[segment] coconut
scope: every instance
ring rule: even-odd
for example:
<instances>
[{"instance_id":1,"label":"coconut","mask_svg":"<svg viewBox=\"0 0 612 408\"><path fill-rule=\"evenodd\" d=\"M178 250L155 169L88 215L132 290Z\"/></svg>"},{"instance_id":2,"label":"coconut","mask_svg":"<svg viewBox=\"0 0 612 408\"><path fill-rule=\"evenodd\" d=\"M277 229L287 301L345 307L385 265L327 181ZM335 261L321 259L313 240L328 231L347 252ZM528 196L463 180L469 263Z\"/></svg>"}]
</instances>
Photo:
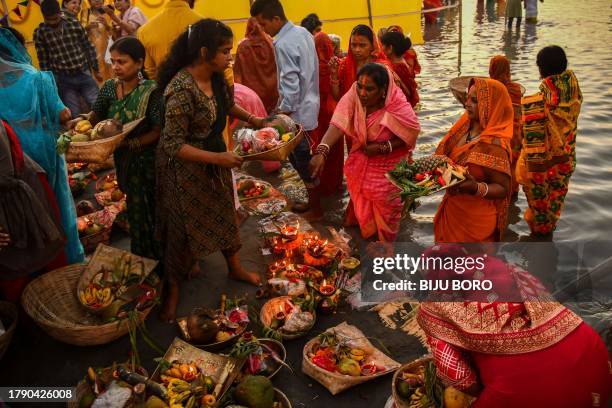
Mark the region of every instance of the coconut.
<instances>
[{"instance_id":1,"label":"coconut","mask_svg":"<svg viewBox=\"0 0 612 408\"><path fill-rule=\"evenodd\" d=\"M95 140L107 138L114 136L122 132L123 128L122 124L118 121L114 119L107 119L99 122L94 128L92 132L92 139Z\"/></svg>"},{"instance_id":2,"label":"coconut","mask_svg":"<svg viewBox=\"0 0 612 408\"><path fill-rule=\"evenodd\" d=\"M95 212L95 208L91 201L85 200L81 200L76 204L76 208L77 216L79 217L90 214L94 212Z\"/></svg>"}]
</instances>

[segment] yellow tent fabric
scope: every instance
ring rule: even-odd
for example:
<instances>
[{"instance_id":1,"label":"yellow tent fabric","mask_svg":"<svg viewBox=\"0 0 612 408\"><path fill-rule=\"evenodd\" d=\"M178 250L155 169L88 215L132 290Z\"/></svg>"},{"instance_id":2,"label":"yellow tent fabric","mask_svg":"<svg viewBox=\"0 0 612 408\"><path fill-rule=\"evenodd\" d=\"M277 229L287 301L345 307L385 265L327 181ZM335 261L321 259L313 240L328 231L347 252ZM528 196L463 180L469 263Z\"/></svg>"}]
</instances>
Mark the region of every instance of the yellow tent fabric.
<instances>
[{"instance_id":1,"label":"yellow tent fabric","mask_svg":"<svg viewBox=\"0 0 612 408\"><path fill-rule=\"evenodd\" d=\"M333 33L341 36L343 50L347 49L349 36L353 27L358 24L369 24L368 2L370 4L373 26L375 33L380 28L395 24L402 26L406 34L410 35L414 44L419 44L423 42L421 27L421 0L311 0L307 2L299 0L281 0L288 18L297 24L309 13L316 13L324 22L324 32ZM235 44L244 36L246 25L246 20L249 16L250 0L230 0L220 1L196 0L195 10L203 16L217 18L223 20L234 30ZM34 47L31 41L34 30L43 19L38 5L32 0L26 7L19 5L24 0L6 0L9 11L10 24L22 33L28 42L28 48L35 62L36 58ZM152 17L162 8L166 0L132 0L132 4L140 8L148 18ZM12 11L16 7L20 8L21 18ZM83 0L83 8L89 7L88 0ZM5 12L0 6L0 11L3 16Z\"/></svg>"}]
</instances>

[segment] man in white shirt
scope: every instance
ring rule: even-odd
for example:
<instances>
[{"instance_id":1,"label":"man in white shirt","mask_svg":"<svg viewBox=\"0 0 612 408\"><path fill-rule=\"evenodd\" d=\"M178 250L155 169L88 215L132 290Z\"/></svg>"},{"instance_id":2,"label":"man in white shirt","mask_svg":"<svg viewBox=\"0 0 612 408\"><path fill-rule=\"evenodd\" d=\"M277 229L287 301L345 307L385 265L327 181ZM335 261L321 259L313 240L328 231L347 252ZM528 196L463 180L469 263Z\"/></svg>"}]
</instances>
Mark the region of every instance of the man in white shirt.
<instances>
[{"instance_id":1,"label":"man in white shirt","mask_svg":"<svg viewBox=\"0 0 612 408\"><path fill-rule=\"evenodd\" d=\"M282 6L279 0L256 0L252 5L250 10L251 16L255 17L266 33L275 38L274 42L278 81L279 95L279 102L278 111L291 116L294 120L302 125L305 131L311 131L317 128L320 104L319 87L319 65L313 37L307 30L287 20ZM311 156L309 142L305 137L290 156L290 161L306 185L310 202L304 205L297 204L293 206L293 210L298 212L310 210L303 216L311 221L322 218L323 214L317 189L318 180L313 180L308 169Z\"/></svg>"}]
</instances>

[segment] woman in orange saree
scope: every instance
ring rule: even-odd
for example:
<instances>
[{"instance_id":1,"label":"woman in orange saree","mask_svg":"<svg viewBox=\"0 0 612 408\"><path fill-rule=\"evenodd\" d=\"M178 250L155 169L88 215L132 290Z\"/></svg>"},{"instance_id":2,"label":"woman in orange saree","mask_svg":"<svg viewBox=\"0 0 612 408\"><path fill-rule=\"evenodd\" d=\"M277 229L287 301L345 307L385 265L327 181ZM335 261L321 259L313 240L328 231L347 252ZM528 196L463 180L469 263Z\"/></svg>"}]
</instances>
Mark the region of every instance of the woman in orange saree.
<instances>
[{"instance_id":1,"label":"woman in orange saree","mask_svg":"<svg viewBox=\"0 0 612 408\"><path fill-rule=\"evenodd\" d=\"M336 107L336 102L331 93L331 76L329 64L334 55L333 43L327 34L320 32L314 37L319 63L319 77L320 107L318 119L318 127L310 134L312 141L312 150L314 151L320 142L328 128L333 114ZM330 152L320 179L320 184L318 188L321 195L328 195L342 190L344 157L344 141L342 140L333 146Z\"/></svg>"},{"instance_id":2,"label":"woman in orange saree","mask_svg":"<svg viewBox=\"0 0 612 408\"><path fill-rule=\"evenodd\" d=\"M514 113L509 95L504 85L495 80L474 78L470 83L465 112L437 147L436 154L448 156L454 163L467 167L469 173L465 182L448 189L439 207L434 219L434 234L436 242L467 242L500 241L506 227L507 209L511 192L510 188L511 172L510 168L511 142L513 131L513 117Z\"/></svg>"},{"instance_id":3,"label":"woman in orange saree","mask_svg":"<svg viewBox=\"0 0 612 408\"><path fill-rule=\"evenodd\" d=\"M279 97L277 83L277 71L273 44L272 40L263 30L257 22L255 18L250 18L247 23L246 36L238 45L235 58L234 67L234 81L244 85L253 90L260 97L263 102L267 112L271 113L276 107Z\"/></svg>"},{"instance_id":4,"label":"woman in orange saree","mask_svg":"<svg viewBox=\"0 0 612 408\"><path fill-rule=\"evenodd\" d=\"M315 152L310 164L313 177L318 176L323 169L326 159L335 143L341 140L343 134L352 141L350 151L344 167L348 190L351 200L347 209L346 220L347 225L359 225L362 237L368 239L375 236L381 241L387 242L394 241L397 235L403 206L395 188L384 175L403 159L409 159L416 142L420 127L418 120L400 88L395 84L391 70L381 64L369 63L360 68L357 81L340 101L333 115L330 126Z\"/></svg>"},{"instance_id":5,"label":"woman in orange saree","mask_svg":"<svg viewBox=\"0 0 612 408\"><path fill-rule=\"evenodd\" d=\"M517 162L520 155L522 143L521 99L522 97L522 89L521 84L511 81L510 62L505 56L499 55L494 57L490 60L489 73L490 78L497 80L504 84L510 96L514 110L513 127L513 135L511 143L512 153L511 159L512 181L512 192L514 196L519 192L519 185L516 179L515 171Z\"/></svg>"},{"instance_id":6,"label":"woman in orange saree","mask_svg":"<svg viewBox=\"0 0 612 408\"><path fill-rule=\"evenodd\" d=\"M426 335L436 367L436 373L445 386L451 386L476 398L470 408L533 408L548 407L563 408L608 406L612 377L608 367L609 357L605 344L596 332L578 316L554 299L539 280L521 268L479 251L468 251L457 245L437 245L426 252L425 257L461 258L466 266L470 258L477 264L480 257L484 267L467 268L462 275L444 270L430 270L425 278L442 281L451 279L491 281L492 290L479 290L430 293L429 299L420 305L417 317L418 323Z\"/></svg>"}]
</instances>

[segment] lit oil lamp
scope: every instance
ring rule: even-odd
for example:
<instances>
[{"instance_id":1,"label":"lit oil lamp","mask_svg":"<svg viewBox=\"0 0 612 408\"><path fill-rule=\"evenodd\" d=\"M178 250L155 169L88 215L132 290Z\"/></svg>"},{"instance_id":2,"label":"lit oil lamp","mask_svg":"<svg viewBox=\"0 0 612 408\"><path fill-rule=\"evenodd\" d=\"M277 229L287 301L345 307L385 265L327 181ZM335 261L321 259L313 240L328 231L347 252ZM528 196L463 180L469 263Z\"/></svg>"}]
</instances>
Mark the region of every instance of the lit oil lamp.
<instances>
[{"instance_id":1,"label":"lit oil lamp","mask_svg":"<svg viewBox=\"0 0 612 408\"><path fill-rule=\"evenodd\" d=\"M281 228L280 232L283 238L287 240L292 241L296 239L299 231L299 224L298 224L294 226L292 225L287 225Z\"/></svg>"},{"instance_id":2,"label":"lit oil lamp","mask_svg":"<svg viewBox=\"0 0 612 408\"><path fill-rule=\"evenodd\" d=\"M319 288L319 292L324 296L329 296L333 295L336 290L336 289L333 284L328 284L325 279L324 279Z\"/></svg>"},{"instance_id":3,"label":"lit oil lamp","mask_svg":"<svg viewBox=\"0 0 612 408\"><path fill-rule=\"evenodd\" d=\"M321 300L319 304L319 311L323 314L332 314L336 312L338 304L338 295L336 292L336 287L332 284L328 284L325 278L319 287L318 291L321 296Z\"/></svg>"},{"instance_id":4,"label":"lit oil lamp","mask_svg":"<svg viewBox=\"0 0 612 408\"><path fill-rule=\"evenodd\" d=\"M274 262L274 263L269 265L268 272L268 276L271 278L275 278L277 273L280 271L280 266L278 262Z\"/></svg>"},{"instance_id":5,"label":"lit oil lamp","mask_svg":"<svg viewBox=\"0 0 612 408\"><path fill-rule=\"evenodd\" d=\"M280 305L279 306L279 311L275 313L272 319L270 326L271 329L276 330L283 326L286 318L286 315L282 304Z\"/></svg>"}]
</instances>

